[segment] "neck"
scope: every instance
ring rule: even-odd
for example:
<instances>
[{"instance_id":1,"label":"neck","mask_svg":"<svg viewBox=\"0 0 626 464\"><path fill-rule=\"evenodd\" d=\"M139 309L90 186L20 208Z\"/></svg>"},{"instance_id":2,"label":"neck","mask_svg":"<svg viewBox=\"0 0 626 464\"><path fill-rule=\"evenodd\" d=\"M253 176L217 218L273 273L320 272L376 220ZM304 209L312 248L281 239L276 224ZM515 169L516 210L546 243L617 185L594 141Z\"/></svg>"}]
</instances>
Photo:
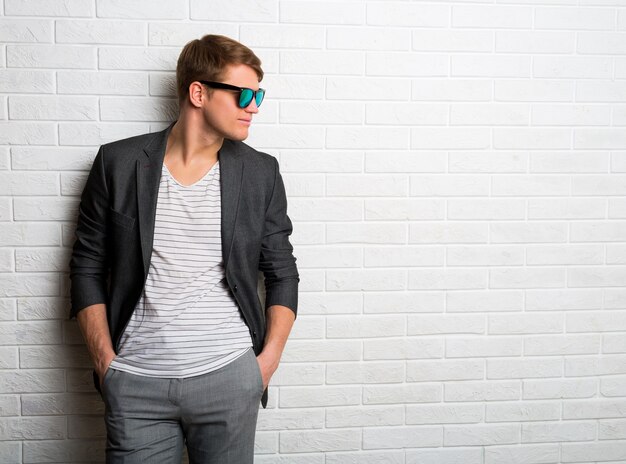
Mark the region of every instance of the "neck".
<instances>
[{"instance_id":1,"label":"neck","mask_svg":"<svg viewBox=\"0 0 626 464\"><path fill-rule=\"evenodd\" d=\"M179 118L172 128L168 138L166 152L166 157L172 160L186 164L201 161L216 161L218 157L218 152L223 143L224 138L213 132L208 132L198 117L181 111Z\"/></svg>"}]
</instances>

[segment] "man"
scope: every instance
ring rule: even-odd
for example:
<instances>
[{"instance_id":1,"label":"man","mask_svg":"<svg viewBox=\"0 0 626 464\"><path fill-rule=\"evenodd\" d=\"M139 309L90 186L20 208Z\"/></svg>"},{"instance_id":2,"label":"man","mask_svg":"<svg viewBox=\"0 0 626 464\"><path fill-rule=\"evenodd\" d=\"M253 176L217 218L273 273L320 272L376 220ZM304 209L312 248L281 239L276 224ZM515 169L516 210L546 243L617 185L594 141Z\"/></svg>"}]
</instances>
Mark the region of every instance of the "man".
<instances>
[{"instance_id":1,"label":"man","mask_svg":"<svg viewBox=\"0 0 626 464\"><path fill-rule=\"evenodd\" d=\"M70 269L72 306L70 318L76 316L95 366L94 381L105 402L105 421L107 428L107 463L180 463L184 444L192 463L252 463L258 404L267 404L267 386L277 366L296 315L299 278L289 238L292 230L282 178L275 157L257 151L242 142L263 98L261 62L248 47L224 36L209 35L186 44L179 58L176 73L180 110L178 120L161 133L147 134L103 145L97 154L82 195ZM256 290L260 270L264 276L266 299L263 309Z\"/></svg>"}]
</instances>

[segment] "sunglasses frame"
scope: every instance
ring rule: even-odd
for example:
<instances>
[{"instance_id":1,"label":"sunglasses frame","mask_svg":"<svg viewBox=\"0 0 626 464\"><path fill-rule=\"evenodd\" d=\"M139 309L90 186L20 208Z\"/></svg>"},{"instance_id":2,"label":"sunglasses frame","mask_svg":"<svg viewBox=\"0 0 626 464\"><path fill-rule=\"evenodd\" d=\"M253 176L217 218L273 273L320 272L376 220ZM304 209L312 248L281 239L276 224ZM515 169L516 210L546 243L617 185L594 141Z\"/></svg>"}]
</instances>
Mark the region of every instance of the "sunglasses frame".
<instances>
[{"instance_id":1,"label":"sunglasses frame","mask_svg":"<svg viewBox=\"0 0 626 464\"><path fill-rule=\"evenodd\" d=\"M211 81L199 80L199 82L209 87L214 88L235 91L239 91L239 97L237 103L240 108L247 108L251 104L252 100L256 100L258 92L261 92L261 102L256 104L258 108L263 100L265 96L265 89L261 88L255 90L250 88L240 87L228 84L217 82ZM241 106L241 97L244 90L248 90L252 92L252 96L249 102L245 106Z\"/></svg>"}]
</instances>

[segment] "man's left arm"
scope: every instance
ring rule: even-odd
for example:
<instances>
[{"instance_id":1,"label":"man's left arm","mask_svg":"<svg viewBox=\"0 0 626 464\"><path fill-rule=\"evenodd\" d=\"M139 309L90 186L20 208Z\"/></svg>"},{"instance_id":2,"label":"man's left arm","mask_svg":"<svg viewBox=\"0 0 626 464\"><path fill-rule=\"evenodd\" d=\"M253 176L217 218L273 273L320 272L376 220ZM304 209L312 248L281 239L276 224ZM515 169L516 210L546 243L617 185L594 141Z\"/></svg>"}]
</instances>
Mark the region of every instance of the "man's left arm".
<instances>
[{"instance_id":1,"label":"man's left arm","mask_svg":"<svg viewBox=\"0 0 626 464\"><path fill-rule=\"evenodd\" d=\"M262 241L259 264L259 270L264 274L265 282L266 300L265 304L266 330L263 350L257 357L262 375L264 386L267 387L270 379L277 368L289 334L297 314L299 276L293 251L289 238L292 231L292 224L287 214L287 201L284 185L279 170L278 162L274 158L274 179L273 188L265 216L264 236Z\"/></svg>"}]
</instances>

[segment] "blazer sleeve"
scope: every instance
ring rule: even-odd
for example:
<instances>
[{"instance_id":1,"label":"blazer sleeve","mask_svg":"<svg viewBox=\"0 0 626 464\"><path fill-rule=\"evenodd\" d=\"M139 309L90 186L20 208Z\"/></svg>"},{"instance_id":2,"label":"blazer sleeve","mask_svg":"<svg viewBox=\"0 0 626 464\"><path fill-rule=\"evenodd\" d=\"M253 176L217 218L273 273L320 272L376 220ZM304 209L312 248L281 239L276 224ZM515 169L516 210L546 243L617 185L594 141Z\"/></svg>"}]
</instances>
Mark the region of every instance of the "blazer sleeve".
<instances>
[{"instance_id":1,"label":"blazer sleeve","mask_svg":"<svg viewBox=\"0 0 626 464\"><path fill-rule=\"evenodd\" d=\"M279 171L278 161L273 157L274 169L274 177L273 188L268 206L265 215L264 235L262 240L259 264L259 270L264 274L266 295L265 304L265 310L273 305L282 305L288 307L297 315L298 293L299 274L295 263L296 259L293 254L293 248L289 240L289 236L292 232L292 224L287 214L287 200L283 181Z\"/></svg>"},{"instance_id":2,"label":"blazer sleeve","mask_svg":"<svg viewBox=\"0 0 626 464\"><path fill-rule=\"evenodd\" d=\"M75 318L78 312L88 306L101 303L106 304L108 299L107 282L109 268L106 251L107 236L108 194L104 164L104 148L100 147L94 161L81 197L74 244L69 266L71 283L71 301L70 318Z\"/></svg>"}]
</instances>

